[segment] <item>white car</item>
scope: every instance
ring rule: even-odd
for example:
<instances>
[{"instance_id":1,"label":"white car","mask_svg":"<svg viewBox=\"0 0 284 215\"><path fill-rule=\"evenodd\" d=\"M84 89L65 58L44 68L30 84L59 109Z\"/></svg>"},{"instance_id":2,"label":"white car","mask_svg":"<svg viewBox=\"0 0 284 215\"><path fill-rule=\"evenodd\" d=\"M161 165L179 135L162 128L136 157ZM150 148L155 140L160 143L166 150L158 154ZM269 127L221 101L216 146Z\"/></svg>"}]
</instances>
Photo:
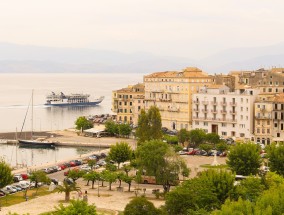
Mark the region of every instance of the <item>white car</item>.
<instances>
[{"instance_id":1,"label":"white car","mask_svg":"<svg viewBox=\"0 0 284 215\"><path fill-rule=\"evenodd\" d=\"M9 185L4 188L11 193L14 193L18 191L18 190Z\"/></svg>"},{"instance_id":2,"label":"white car","mask_svg":"<svg viewBox=\"0 0 284 215\"><path fill-rule=\"evenodd\" d=\"M91 167L86 165L84 165L79 168L82 170L87 171L91 171Z\"/></svg>"}]
</instances>

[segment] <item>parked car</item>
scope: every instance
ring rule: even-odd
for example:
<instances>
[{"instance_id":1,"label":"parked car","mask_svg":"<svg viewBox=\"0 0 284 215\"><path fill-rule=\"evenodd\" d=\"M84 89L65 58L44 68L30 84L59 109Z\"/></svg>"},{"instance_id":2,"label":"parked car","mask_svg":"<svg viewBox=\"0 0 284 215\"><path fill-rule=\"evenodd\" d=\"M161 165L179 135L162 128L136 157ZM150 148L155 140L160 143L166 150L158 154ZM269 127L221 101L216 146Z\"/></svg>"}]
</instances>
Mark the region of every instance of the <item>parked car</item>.
<instances>
[{"instance_id":1,"label":"parked car","mask_svg":"<svg viewBox=\"0 0 284 215\"><path fill-rule=\"evenodd\" d=\"M23 179L21 175L14 175L13 180L14 182L18 182L23 180Z\"/></svg>"},{"instance_id":2,"label":"parked car","mask_svg":"<svg viewBox=\"0 0 284 215\"><path fill-rule=\"evenodd\" d=\"M76 165L75 161L71 161L69 162L70 166L71 167L75 167Z\"/></svg>"},{"instance_id":3,"label":"parked car","mask_svg":"<svg viewBox=\"0 0 284 215\"><path fill-rule=\"evenodd\" d=\"M98 160L98 157L94 155L92 155L88 157L88 159L93 160Z\"/></svg>"},{"instance_id":4,"label":"parked car","mask_svg":"<svg viewBox=\"0 0 284 215\"><path fill-rule=\"evenodd\" d=\"M91 171L91 167L87 165L82 165L80 168L81 170L86 171Z\"/></svg>"},{"instance_id":5,"label":"parked car","mask_svg":"<svg viewBox=\"0 0 284 215\"><path fill-rule=\"evenodd\" d=\"M23 190L27 188L24 188L18 184L13 185L19 189Z\"/></svg>"},{"instance_id":6,"label":"parked car","mask_svg":"<svg viewBox=\"0 0 284 215\"><path fill-rule=\"evenodd\" d=\"M53 183L56 185L58 185L59 182L58 179L52 178L51 181Z\"/></svg>"},{"instance_id":7,"label":"parked car","mask_svg":"<svg viewBox=\"0 0 284 215\"><path fill-rule=\"evenodd\" d=\"M65 166L67 167L65 168L71 167L70 162L66 162L62 164Z\"/></svg>"},{"instance_id":8,"label":"parked car","mask_svg":"<svg viewBox=\"0 0 284 215\"><path fill-rule=\"evenodd\" d=\"M21 191L22 189L23 188L13 185L11 185L12 188L18 190L16 191Z\"/></svg>"},{"instance_id":9,"label":"parked car","mask_svg":"<svg viewBox=\"0 0 284 215\"><path fill-rule=\"evenodd\" d=\"M75 183L74 182L74 180L70 178L64 178L64 182L65 182L70 185L71 184Z\"/></svg>"},{"instance_id":10,"label":"parked car","mask_svg":"<svg viewBox=\"0 0 284 215\"><path fill-rule=\"evenodd\" d=\"M21 181L17 184L19 185L23 188L27 189L28 188L30 187L30 182L28 181L22 180L24 181Z\"/></svg>"},{"instance_id":11,"label":"parked car","mask_svg":"<svg viewBox=\"0 0 284 215\"><path fill-rule=\"evenodd\" d=\"M107 156L107 154L106 153L102 153L100 154L101 158L106 158Z\"/></svg>"},{"instance_id":12,"label":"parked car","mask_svg":"<svg viewBox=\"0 0 284 215\"><path fill-rule=\"evenodd\" d=\"M49 168L45 168L41 170L48 174L50 174L52 171L53 170Z\"/></svg>"},{"instance_id":13,"label":"parked car","mask_svg":"<svg viewBox=\"0 0 284 215\"><path fill-rule=\"evenodd\" d=\"M9 185L4 188L4 189L8 191L9 193L10 191L10 195L12 193L16 193L17 191L17 189L13 188L13 187Z\"/></svg>"},{"instance_id":14,"label":"parked car","mask_svg":"<svg viewBox=\"0 0 284 215\"><path fill-rule=\"evenodd\" d=\"M60 170L64 170L68 167L64 164L59 164L58 166L62 169Z\"/></svg>"},{"instance_id":15,"label":"parked car","mask_svg":"<svg viewBox=\"0 0 284 215\"><path fill-rule=\"evenodd\" d=\"M97 162L97 165L101 166L105 166L107 164L105 160L101 160Z\"/></svg>"},{"instance_id":16,"label":"parked car","mask_svg":"<svg viewBox=\"0 0 284 215\"><path fill-rule=\"evenodd\" d=\"M177 153L180 155L187 155L188 152L182 150Z\"/></svg>"},{"instance_id":17,"label":"parked car","mask_svg":"<svg viewBox=\"0 0 284 215\"><path fill-rule=\"evenodd\" d=\"M4 191L0 190L0 197L2 197L6 195L6 193Z\"/></svg>"}]
</instances>

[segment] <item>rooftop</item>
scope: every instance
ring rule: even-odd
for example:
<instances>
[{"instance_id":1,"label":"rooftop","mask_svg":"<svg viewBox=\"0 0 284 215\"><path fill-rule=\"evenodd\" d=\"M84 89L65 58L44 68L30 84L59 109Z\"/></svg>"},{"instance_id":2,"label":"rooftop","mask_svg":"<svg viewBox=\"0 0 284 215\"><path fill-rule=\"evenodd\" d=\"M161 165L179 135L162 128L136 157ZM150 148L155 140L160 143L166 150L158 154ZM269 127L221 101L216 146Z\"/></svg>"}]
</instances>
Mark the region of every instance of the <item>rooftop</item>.
<instances>
[{"instance_id":1,"label":"rooftop","mask_svg":"<svg viewBox=\"0 0 284 215\"><path fill-rule=\"evenodd\" d=\"M184 78L201 77L209 77L209 75L201 70L195 67L188 67L181 71L171 71L159 72L153 73L149 75L146 75L143 77L148 78L168 78L180 78L180 77Z\"/></svg>"}]
</instances>

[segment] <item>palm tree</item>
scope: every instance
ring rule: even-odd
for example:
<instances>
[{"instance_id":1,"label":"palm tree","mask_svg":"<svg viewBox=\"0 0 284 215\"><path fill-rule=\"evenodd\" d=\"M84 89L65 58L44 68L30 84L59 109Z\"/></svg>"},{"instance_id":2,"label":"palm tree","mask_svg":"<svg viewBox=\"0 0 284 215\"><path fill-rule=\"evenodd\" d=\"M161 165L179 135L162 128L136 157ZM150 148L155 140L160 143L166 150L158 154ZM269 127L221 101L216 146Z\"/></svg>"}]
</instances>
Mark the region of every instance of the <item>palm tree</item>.
<instances>
[{"instance_id":1,"label":"palm tree","mask_svg":"<svg viewBox=\"0 0 284 215\"><path fill-rule=\"evenodd\" d=\"M73 191L77 191L77 192L81 190L81 188L76 186L76 183L68 183L65 181L64 180L63 185L59 185L57 188L59 193L60 193L64 192L65 194L65 200L67 203L70 199L70 193Z\"/></svg>"}]
</instances>

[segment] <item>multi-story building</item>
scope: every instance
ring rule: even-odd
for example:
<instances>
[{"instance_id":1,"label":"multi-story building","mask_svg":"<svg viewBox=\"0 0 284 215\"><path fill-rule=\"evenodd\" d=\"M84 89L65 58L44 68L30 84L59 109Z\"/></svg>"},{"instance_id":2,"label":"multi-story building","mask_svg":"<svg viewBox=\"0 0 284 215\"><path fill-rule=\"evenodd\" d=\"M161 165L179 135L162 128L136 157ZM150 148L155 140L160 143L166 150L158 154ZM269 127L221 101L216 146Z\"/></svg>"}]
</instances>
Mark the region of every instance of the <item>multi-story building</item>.
<instances>
[{"instance_id":1,"label":"multi-story building","mask_svg":"<svg viewBox=\"0 0 284 215\"><path fill-rule=\"evenodd\" d=\"M145 92L145 109L147 110L154 105L158 107L160 111L162 120L162 126L170 129L174 129L179 130L183 128L187 129L191 129L192 121L191 109L192 105L192 94L198 91L200 87L208 86L212 81L212 77L206 73L197 68L193 68L189 67L180 72L174 71L159 72L144 76Z\"/></svg>"},{"instance_id":2,"label":"multi-story building","mask_svg":"<svg viewBox=\"0 0 284 215\"><path fill-rule=\"evenodd\" d=\"M284 93L276 94L273 96L258 98L255 104L255 141L258 143L262 143L268 145L272 142L284 142Z\"/></svg>"},{"instance_id":3,"label":"multi-story building","mask_svg":"<svg viewBox=\"0 0 284 215\"><path fill-rule=\"evenodd\" d=\"M284 92L284 68L274 68L270 70L261 69L254 71L233 71L229 73L230 76L234 76L235 78L235 87L237 88L245 85L260 89L260 93L271 94L280 93Z\"/></svg>"},{"instance_id":4,"label":"multi-story building","mask_svg":"<svg viewBox=\"0 0 284 215\"><path fill-rule=\"evenodd\" d=\"M221 136L226 137L233 137L237 139L247 140L251 140L253 137L253 131L254 125L253 120L254 114L254 108L253 104L260 90L250 88L244 89L238 89L231 93L229 87L221 85L213 85L209 87L200 88L198 93L193 94L193 101L194 105L192 107L193 120L192 129L202 129L206 132L211 133L216 133Z\"/></svg>"},{"instance_id":5,"label":"multi-story building","mask_svg":"<svg viewBox=\"0 0 284 215\"><path fill-rule=\"evenodd\" d=\"M255 111L254 119L255 119L254 141L258 143L267 144L269 145L272 141L273 135L273 122L272 118L273 104L272 98L267 98L261 97L263 98L258 97L254 105Z\"/></svg>"},{"instance_id":6,"label":"multi-story building","mask_svg":"<svg viewBox=\"0 0 284 215\"><path fill-rule=\"evenodd\" d=\"M234 91L235 89L235 84L236 80L235 82L236 77L232 75L215 74L213 78L213 84L218 85L224 85L228 87L229 87L230 91Z\"/></svg>"},{"instance_id":7,"label":"multi-story building","mask_svg":"<svg viewBox=\"0 0 284 215\"><path fill-rule=\"evenodd\" d=\"M120 122L126 122L132 124L137 124L138 118L140 111L140 110L144 108L144 84L138 83L138 84L131 86L131 85L126 88L123 88L112 92L112 111L116 113L117 113L117 121Z\"/></svg>"}]
</instances>

